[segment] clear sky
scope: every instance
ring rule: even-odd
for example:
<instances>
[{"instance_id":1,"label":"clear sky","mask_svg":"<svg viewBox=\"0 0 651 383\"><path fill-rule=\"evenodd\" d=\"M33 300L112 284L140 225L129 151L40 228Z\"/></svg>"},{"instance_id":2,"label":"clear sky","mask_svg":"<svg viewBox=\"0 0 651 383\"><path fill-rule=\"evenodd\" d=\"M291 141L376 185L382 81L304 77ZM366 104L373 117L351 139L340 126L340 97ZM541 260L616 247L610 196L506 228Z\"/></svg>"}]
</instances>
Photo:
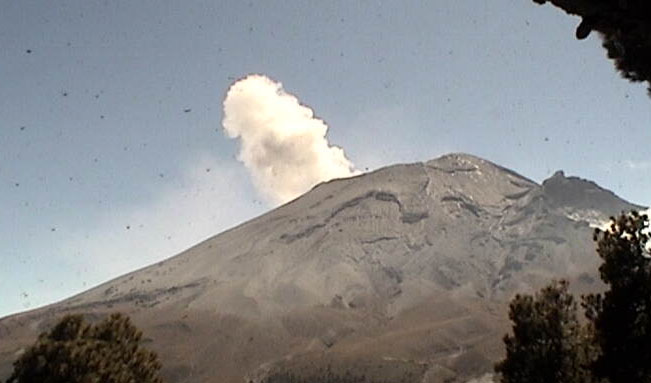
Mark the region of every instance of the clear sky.
<instances>
[{"instance_id":1,"label":"clear sky","mask_svg":"<svg viewBox=\"0 0 651 383\"><path fill-rule=\"evenodd\" d=\"M231 83L250 73L262 73L279 82L329 124L328 140L341 147L359 170L373 169L394 163L428 160L448 152L469 152L510 168L540 182L558 169L592 180L633 202L651 205L651 103L643 85L633 85L619 78L595 35L580 42L573 38L578 20L550 6L538 6L530 0L386 1L313 1L29 0L0 0L0 316L61 299L126 272L175 254L212 235L266 211L271 207L256 191L244 166L237 160L238 142L224 136L222 102Z\"/></svg>"}]
</instances>

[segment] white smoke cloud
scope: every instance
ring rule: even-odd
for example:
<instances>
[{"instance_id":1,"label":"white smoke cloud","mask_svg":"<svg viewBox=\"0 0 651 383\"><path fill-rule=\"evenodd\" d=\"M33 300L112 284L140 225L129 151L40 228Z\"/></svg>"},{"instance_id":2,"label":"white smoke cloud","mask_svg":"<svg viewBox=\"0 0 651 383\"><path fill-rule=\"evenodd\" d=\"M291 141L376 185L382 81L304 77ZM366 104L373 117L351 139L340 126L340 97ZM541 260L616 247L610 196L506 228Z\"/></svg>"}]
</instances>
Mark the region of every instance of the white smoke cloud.
<instances>
[{"instance_id":1,"label":"white smoke cloud","mask_svg":"<svg viewBox=\"0 0 651 383\"><path fill-rule=\"evenodd\" d=\"M296 97L286 92L281 84L261 75L250 75L234 83L228 91L224 101L224 112L223 127L229 138L239 138L241 146L239 154L239 158L250 172L255 185L264 197L274 204L284 203L302 194L318 183L336 178L348 177L359 173L345 155L343 149L330 145L326 137L328 127L324 121L315 117L313 112L309 107L302 105Z\"/></svg>"}]
</instances>

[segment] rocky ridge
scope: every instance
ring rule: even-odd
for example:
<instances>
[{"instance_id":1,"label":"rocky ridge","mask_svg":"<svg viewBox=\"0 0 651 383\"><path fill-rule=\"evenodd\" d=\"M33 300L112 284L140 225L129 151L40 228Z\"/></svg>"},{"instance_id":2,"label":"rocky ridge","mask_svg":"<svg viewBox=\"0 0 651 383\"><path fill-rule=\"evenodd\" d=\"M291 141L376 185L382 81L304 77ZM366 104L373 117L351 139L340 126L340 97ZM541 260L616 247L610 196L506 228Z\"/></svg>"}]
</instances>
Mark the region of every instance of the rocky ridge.
<instances>
[{"instance_id":1,"label":"rocky ridge","mask_svg":"<svg viewBox=\"0 0 651 383\"><path fill-rule=\"evenodd\" d=\"M642 208L627 202L591 182L559 173L540 184L483 159L465 154L451 154L423 163L390 166L364 175L322 183L294 201L210 239L170 259L126 275L57 304L0 320L0 378L9 373L9 363L34 336L66 312L82 312L98 318L113 310L127 311L151 339L151 345L161 353L168 382L259 380L279 369L306 371L325 364L383 378L391 370L397 380L430 382L464 380L486 373L501 351L500 338L506 328L505 302L516 292L531 292L552 278L569 277L578 292L599 289L591 227L622 211Z\"/></svg>"}]
</instances>

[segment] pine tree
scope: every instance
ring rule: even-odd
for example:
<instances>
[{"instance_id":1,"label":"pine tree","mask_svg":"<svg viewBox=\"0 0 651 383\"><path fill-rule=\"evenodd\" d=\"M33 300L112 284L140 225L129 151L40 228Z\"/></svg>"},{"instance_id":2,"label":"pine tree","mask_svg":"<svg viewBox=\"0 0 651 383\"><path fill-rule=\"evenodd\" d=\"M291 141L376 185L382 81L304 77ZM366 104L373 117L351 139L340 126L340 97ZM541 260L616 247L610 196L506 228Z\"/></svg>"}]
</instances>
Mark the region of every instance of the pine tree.
<instances>
[{"instance_id":1,"label":"pine tree","mask_svg":"<svg viewBox=\"0 0 651 383\"><path fill-rule=\"evenodd\" d=\"M577 305L573 297L568 291L568 281L555 281L533 296L529 295L517 295L510 303L509 317L513 323L513 334L503 337L506 348L506 358L494 367L500 375L502 383L582 383L589 382L590 373L585 369L589 358L589 348L586 342L586 335L577 318Z\"/></svg>"},{"instance_id":2,"label":"pine tree","mask_svg":"<svg viewBox=\"0 0 651 383\"><path fill-rule=\"evenodd\" d=\"M648 216L634 213L623 215L616 219L612 217L609 230L597 231L594 238L598 241L598 253L603 262L599 270L602 280L610 287L604 294L592 294L584 298L586 314L594 329L594 338L600 352L593 366L595 376L608 379L609 383L651 382L651 256L646 246L650 243Z\"/></svg>"},{"instance_id":3,"label":"pine tree","mask_svg":"<svg viewBox=\"0 0 651 383\"><path fill-rule=\"evenodd\" d=\"M105 320L93 326L85 322L81 315L66 316L49 331L41 334L35 344L24 353L14 364L14 372L6 383L134 383L161 383L162 381L158 374L161 367L156 354L139 346L143 335L131 323L129 318L121 314L113 314Z\"/></svg>"}]
</instances>

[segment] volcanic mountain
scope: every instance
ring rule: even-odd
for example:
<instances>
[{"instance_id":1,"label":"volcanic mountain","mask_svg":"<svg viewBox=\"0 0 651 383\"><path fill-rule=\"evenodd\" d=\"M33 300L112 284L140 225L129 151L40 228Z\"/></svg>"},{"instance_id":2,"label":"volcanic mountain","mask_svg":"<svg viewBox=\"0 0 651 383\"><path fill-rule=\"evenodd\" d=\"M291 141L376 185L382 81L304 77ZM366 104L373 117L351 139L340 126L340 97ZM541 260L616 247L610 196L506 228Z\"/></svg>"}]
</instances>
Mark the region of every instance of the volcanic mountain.
<instances>
[{"instance_id":1,"label":"volcanic mountain","mask_svg":"<svg viewBox=\"0 0 651 383\"><path fill-rule=\"evenodd\" d=\"M501 336L509 329L505 303L517 292L531 292L555 278L569 278L576 292L601 289L597 273L598 259L592 239L593 227L606 221L610 215L643 207L633 205L591 182L557 172L542 185L488 161L465 154L451 154L423 163L390 166L364 175L322 183L294 201L207 240L170 259L123 276L59 303L0 320L0 379L9 376L12 361L42 332L67 313L85 313L92 321L117 310L129 314L146 335L148 346L160 353L167 382L256 382L285 370L305 375L324 368L341 373L347 372L385 381L425 382L464 381L491 371L493 362L502 356Z\"/></svg>"}]
</instances>

